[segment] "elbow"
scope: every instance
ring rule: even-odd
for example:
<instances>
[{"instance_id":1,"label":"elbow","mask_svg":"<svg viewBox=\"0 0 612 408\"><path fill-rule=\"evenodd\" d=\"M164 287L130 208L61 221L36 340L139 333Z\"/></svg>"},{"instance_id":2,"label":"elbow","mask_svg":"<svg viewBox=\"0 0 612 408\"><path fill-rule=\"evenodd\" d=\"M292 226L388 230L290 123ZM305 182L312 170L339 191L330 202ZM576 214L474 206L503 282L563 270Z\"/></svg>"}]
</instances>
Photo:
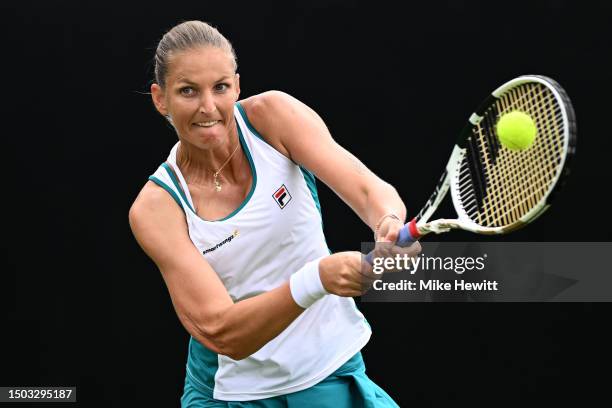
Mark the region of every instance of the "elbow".
<instances>
[{"instance_id":1,"label":"elbow","mask_svg":"<svg viewBox=\"0 0 612 408\"><path fill-rule=\"evenodd\" d=\"M383 181L384 188L390 191L390 192L399 196L399 193L395 187L391 184L383 180L382 183Z\"/></svg>"},{"instance_id":2,"label":"elbow","mask_svg":"<svg viewBox=\"0 0 612 408\"><path fill-rule=\"evenodd\" d=\"M220 336L216 337L215 336L213 341L219 355L226 356L236 361L241 360L246 358L253 353L247 350L236 342L231 340L228 336Z\"/></svg>"},{"instance_id":3,"label":"elbow","mask_svg":"<svg viewBox=\"0 0 612 408\"><path fill-rule=\"evenodd\" d=\"M384 182L386 186L386 187L390 192L393 196L394 194L399 200L404 211L406 210L405 206L397 189L392 185L390 183Z\"/></svg>"},{"instance_id":4,"label":"elbow","mask_svg":"<svg viewBox=\"0 0 612 408\"><path fill-rule=\"evenodd\" d=\"M253 351L248 350L238 341L238 337L229 329L221 323L209 324L198 325L198 332L201 342L215 353L226 356L234 360L241 360L251 355Z\"/></svg>"},{"instance_id":5,"label":"elbow","mask_svg":"<svg viewBox=\"0 0 612 408\"><path fill-rule=\"evenodd\" d=\"M233 352L226 354L222 354L225 355L236 361L242 360L250 356L253 353L239 352L233 351Z\"/></svg>"}]
</instances>

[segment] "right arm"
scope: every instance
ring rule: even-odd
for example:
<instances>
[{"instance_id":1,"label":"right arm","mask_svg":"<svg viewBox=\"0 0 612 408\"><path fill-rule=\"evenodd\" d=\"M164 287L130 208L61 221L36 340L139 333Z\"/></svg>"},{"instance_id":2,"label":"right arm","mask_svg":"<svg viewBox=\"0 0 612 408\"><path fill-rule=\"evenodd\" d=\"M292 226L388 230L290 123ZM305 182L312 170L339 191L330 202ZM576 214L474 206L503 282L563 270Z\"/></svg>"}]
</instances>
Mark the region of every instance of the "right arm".
<instances>
[{"instance_id":1,"label":"right arm","mask_svg":"<svg viewBox=\"0 0 612 408\"><path fill-rule=\"evenodd\" d=\"M136 240L158 267L168 288L176 312L185 329L198 341L213 351L237 360L244 358L254 353L279 334L304 311L293 299L288 281L268 292L234 303L220 279L189 238L184 212L167 192L153 183L148 181L130 209L129 221ZM363 287L360 272L360 253L337 253L322 259L319 266L322 282L327 291L343 296L356 296L361 294Z\"/></svg>"}]
</instances>

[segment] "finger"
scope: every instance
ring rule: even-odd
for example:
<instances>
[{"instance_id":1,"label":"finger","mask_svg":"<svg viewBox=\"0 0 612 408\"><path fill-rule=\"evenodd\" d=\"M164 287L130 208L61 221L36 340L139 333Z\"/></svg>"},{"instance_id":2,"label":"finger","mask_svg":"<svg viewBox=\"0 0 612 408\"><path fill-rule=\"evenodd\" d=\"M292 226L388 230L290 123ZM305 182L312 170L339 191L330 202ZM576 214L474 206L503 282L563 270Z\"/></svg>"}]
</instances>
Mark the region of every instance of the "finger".
<instances>
[{"instance_id":1,"label":"finger","mask_svg":"<svg viewBox=\"0 0 612 408\"><path fill-rule=\"evenodd\" d=\"M359 270L356 270L354 274L343 279L339 283L342 288L346 288L354 290L359 290L365 282L367 285L367 281L370 280L369 276L361 274Z\"/></svg>"},{"instance_id":2,"label":"finger","mask_svg":"<svg viewBox=\"0 0 612 408\"><path fill-rule=\"evenodd\" d=\"M364 282L368 283L373 280L378 278L382 275L373 271L375 270L366 262L364 262L361 268L355 269L355 273L354 277L355 281L362 283Z\"/></svg>"},{"instance_id":3,"label":"finger","mask_svg":"<svg viewBox=\"0 0 612 408\"><path fill-rule=\"evenodd\" d=\"M364 288L368 289L371 285L371 283L369 283L365 280L358 280L360 281L352 282L343 286L343 291L357 292L361 293L364 289Z\"/></svg>"},{"instance_id":4,"label":"finger","mask_svg":"<svg viewBox=\"0 0 612 408\"><path fill-rule=\"evenodd\" d=\"M359 274L359 278L358 276L359 282L369 284L375 280L381 278L383 274L381 273L376 273L372 271L360 271Z\"/></svg>"},{"instance_id":5,"label":"finger","mask_svg":"<svg viewBox=\"0 0 612 408\"><path fill-rule=\"evenodd\" d=\"M391 224L384 238L386 242L393 242L393 243L397 242L397 240L399 236L399 232L401 228L402 227L396 224Z\"/></svg>"},{"instance_id":6,"label":"finger","mask_svg":"<svg viewBox=\"0 0 612 408\"><path fill-rule=\"evenodd\" d=\"M401 256L406 255L410 257L415 257L419 255L421 253L422 249L421 244L417 241L416 241L407 247L403 247L395 246L391 249L392 256L396 254L400 254Z\"/></svg>"},{"instance_id":7,"label":"finger","mask_svg":"<svg viewBox=\"0 0 612 408\"><path fill-rule=\"evenodd\" d=\"M341 289L336 292L335 292L338 296L345 297L353 297L360 296L364 292L360 289L358 290L346 288Z\"/></svg>"},{"instance_id":8,"label":"finger","mask_svg":"<svg viewBox=\"0 0 612 408\"><path fill-rule=\"evenodd\" d=\"M375 257L386 257L392 255L391 250L392 250L394 246L392 242L388 241L381 241L376 244L375 249Z\"/></svg>"}]
</instances>

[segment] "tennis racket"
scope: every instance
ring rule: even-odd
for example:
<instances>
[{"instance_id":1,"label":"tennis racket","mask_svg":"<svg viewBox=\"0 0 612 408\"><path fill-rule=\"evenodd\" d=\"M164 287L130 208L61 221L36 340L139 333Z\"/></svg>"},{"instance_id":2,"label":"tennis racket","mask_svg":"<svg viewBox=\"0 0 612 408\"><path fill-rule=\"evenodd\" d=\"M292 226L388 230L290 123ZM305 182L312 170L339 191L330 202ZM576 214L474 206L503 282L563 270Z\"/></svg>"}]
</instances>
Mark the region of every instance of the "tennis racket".
<instances>
[{"instance_id":1,"label":"tennis racket","mask_svg":"<svg viewBox=\"0 0 612 408\"><path fill-rule=\"evenodd\" d=\"M569 173L569 162L575 152L576 140L576 124L574 111L569 98L563 88L552 79L537 75L525 75L509 81L498 88L481 103L479 107L470 117L455 145L445 169L433 193L418 215L401 229L396 245L406 246L432 232L440 234L456 228L481 234L505 234L523 227L538 218L549 206ZM529 114L536 126L536 138L530 148L518 151L508 149L501 144L496 132L496 123L502 115L517 110ZM457 218L429 220L449 190ZM366 256L367 261L372 264L373 251Z\"/></svg>"}]
</instances>

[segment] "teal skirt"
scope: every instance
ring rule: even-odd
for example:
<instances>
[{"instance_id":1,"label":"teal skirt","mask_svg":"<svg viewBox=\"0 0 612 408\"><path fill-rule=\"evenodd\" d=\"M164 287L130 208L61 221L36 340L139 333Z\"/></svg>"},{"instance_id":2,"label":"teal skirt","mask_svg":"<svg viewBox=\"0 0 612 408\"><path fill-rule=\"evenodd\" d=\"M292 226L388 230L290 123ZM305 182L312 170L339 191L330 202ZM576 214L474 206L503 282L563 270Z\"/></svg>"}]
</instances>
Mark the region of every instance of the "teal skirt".
<instances>
[{"instance_id":1,"label":"teal skirt","mask_svg":"<svg viewBox=\"0 0 612 408\"><path fill-rule=\"evenodd\" d=\"M329 408L377 408L398 407L394 400L365 374L365 367L361 353L359 352L336 371L319 383L307 389L297 392L259 400L234 402L217 400L213 398L209 390L204 389L190 379L190 375L186 377L184 391L181 401L181 408L295 408L306 407Z\"/></svg>"}]
</instances>

